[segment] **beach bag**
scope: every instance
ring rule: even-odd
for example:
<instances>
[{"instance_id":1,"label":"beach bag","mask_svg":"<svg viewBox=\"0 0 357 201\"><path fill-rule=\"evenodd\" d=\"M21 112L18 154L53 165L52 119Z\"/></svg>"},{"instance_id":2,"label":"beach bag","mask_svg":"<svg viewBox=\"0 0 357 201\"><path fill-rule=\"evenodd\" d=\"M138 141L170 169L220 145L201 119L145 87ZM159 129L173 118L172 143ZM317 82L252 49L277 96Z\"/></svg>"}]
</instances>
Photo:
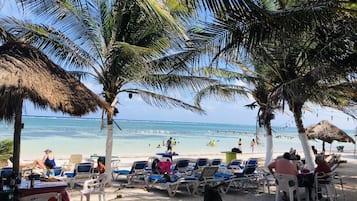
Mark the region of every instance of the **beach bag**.
<instances>
[{"instance_id":1,"label":"beach bag","mask_svg":"<svg viewBox=\"0 0 357 201\"><path fill-rule=\"evenodd\" d=\"M239 153L243 153L242 152L239 148L234 148L236 147L232 148L231 152Z\"/></svg>"}]
</instances>

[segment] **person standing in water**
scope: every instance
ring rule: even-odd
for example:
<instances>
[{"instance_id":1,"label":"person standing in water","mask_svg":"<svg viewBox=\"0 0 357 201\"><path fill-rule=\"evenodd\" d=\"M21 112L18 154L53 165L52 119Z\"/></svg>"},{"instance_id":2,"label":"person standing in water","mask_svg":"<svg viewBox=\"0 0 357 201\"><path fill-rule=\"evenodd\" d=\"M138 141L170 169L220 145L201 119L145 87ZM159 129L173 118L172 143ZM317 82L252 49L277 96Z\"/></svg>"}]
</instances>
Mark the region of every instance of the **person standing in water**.
<instances>
[{"instance_id":1,"label":"person standing in water","mask_svg":"<svg viewBox=\"0 0 357 201\"><path fill-rule=\"evenodd\" d=\"M254 151L254 148L256 143L254 138L253 138L250 144L250 146L253 154Z\"/></svg>"},{"instance_id":2,"label":"person standing in water","mask_svg":"<svg viewBox=\"0 0 357 201\"><path fill-rule=\"evenodd\" d=\"M239 150L242 151L242 140L243 139L239 138L238 145Z\"/></svg>"}]
</instances>

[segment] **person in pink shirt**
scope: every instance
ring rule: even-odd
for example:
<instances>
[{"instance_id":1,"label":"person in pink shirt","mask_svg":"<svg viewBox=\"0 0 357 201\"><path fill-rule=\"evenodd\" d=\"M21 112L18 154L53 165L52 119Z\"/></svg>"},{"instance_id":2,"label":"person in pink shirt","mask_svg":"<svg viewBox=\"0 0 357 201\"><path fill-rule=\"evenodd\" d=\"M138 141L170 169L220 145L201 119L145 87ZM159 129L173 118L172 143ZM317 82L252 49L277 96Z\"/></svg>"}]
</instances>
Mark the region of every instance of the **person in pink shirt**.
<instances>
[{"instance_id":1,"label":"person in pink shirt","mask_svg":"<svg viewBox=\"0 0 357 201\"><path fill-rule=\"evenodd\" d=\"M169 160L165 160L167 161L162 161L158 162L157 166L159 169L161 174L168 173L170 173L171 169L172 162Z\"/></svg>"},{"instance_id":2,"label":"person in pink shirt","mask_svg":"<svg viewBox=\"0 0 357 201\"><path fill-rule=\"evenodd\" d=\"M276 159L271 163L268 166L269 171L273 174L276 173L287 174L297 176L298 172L296 165L293 164L290 160L290 155L287 151L286 153L284 153L282 157L279 157Z\"/></svg>"}]
</instances>

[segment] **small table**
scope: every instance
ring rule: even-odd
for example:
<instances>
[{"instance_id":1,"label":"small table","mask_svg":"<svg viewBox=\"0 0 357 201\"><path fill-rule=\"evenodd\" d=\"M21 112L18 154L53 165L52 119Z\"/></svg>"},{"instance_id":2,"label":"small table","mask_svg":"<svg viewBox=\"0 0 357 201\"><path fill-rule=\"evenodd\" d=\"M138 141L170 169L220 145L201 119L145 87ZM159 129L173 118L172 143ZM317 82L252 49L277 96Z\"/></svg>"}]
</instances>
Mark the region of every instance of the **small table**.
<instances>
[{"instance_id":1,"label":"small table","mask_svg":"<svg viewBox=\"0 0 357 201\"><path fill-rule=\"evenodd\" d=\"M55 182L49 181L43 181L35 180L34 187L30 189L30 180L25 180L27 181L22 181L20 185L18 186L19 198L33 195L53 192L60 193L62 200L63 201L70 201L69 195L68 194L66 190L67 186L67 183L63 181L53 181Z\"/></svg>"}]
</instances>

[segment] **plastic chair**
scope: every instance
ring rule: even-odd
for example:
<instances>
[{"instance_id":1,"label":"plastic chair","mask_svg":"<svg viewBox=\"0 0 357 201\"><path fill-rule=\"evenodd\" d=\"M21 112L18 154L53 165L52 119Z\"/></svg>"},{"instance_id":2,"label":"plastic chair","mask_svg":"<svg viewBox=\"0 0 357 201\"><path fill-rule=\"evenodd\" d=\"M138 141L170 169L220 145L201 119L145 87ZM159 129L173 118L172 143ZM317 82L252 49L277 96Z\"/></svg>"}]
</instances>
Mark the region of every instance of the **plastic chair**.
<instances>
[{"instance_id":1,"label":"plastic chair","mask_svg":"<svg viewBox=\"0 0 357 201\"><path fill-rule=\"evenodd\" d=\"M75 169L73 173L64 173L67 177L68 180L69 178L70 187L72 188L77 184L84 181L85 180L90 179L93 175L93 164L89 162L85 162L77 164L76 165Z\"/></svg>"},{"instance_id":2,"label":"plastic chair","mask_svg":"<svg viewBox=\"0 0 357 201\"><path fill-rule=\"evenodd\" d=\"M334 177L335 179L335 171L333 171L329 173L316 173L315 176L315 196L317 196L317 199L315 200L319 200L321 195L321 198L325 196L328 200L337 200L337 192L335 188Z\"/></svg>"},{"instance_id":3,"label":"plastic chair","mask_svg":"<svg viewBox=\"0 0 357 201\"><path fill-rule=\"evenodd\" d=\"M300 201L300 199L298 183L297 177L293 175L283 174L276 173L275 175L276 181L276 196L275 200L278 201L280 200L280 193L281 191L286 192L288 193L290 200L290 201L294 201L294 191L296 191L296 196L298 201Z\"/></svg>"},{"instance_id":4,"label":"plastic chair","mask_svg":"<svg viewBox=\"0 0 357 201\"><path fill-rule=\"evenodd\" d=\"M100 201L101 201L103 197L103 201L106 201L105 187L108 182L109 176L105 173L98 175L98 178L94 179L87 180L84 182L83 189L80 191L81 195L81 201L82 201L83 197L84 196L85 196L87 201L89 201L92 194L97 194Z\"/></svg>"}]
</instances>

